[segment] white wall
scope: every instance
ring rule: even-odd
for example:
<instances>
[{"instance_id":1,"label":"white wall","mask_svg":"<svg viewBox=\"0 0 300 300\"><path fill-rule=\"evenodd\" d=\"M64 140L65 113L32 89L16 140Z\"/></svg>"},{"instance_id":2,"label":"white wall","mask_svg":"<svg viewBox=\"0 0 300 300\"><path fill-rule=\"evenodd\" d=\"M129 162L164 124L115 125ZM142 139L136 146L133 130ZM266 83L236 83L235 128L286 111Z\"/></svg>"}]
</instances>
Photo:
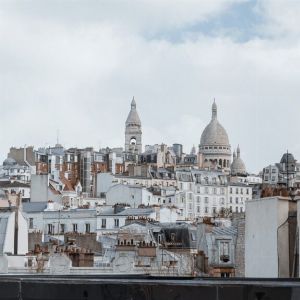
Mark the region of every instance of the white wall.
<instances>
[{"instance_id":1,"label":"white wall","mask_svg":"<svg viewBox=\"0 0 300 300\"><path fill-rule=\"evenodd\" d=\"M27 221L23 214L19 211L18 214L19 218L18 219L18 254L20 254L24 255L28 253L28 226Z\"/></svg>"},{"instance_id":2,"label":"white wall","mask_svg":"<svg viewBox=\"0 0 300 300\"><path fill-rule=\"evenodd\" d=\"M275 197L270 198L264 198L256 200L251 200L246 203L246 220L245 243L245 277L272 278L277 278L279 275L278 254L279 256L277 234L278 227L284 223L288 216L288 211L289 201ZM280 258L286 262L286 258L282 257Z\"/></svg>"},{"instance_id":3,"label":"white wall","mask_svg":"<svg viewBox=\"0 0 300 300\"><path fill-rule=\"evenodd\" d=\"M18 255L24 255L29 252L28 251L28 231L27 222L26 220L23 216L21 212L19 212L18 217ZM8 218L8 220L6 230L6 234L4 242L3 252L6 253L14 253L14 241L15 219L15 212L12 212Z\"/></svg>"}]
</instances>

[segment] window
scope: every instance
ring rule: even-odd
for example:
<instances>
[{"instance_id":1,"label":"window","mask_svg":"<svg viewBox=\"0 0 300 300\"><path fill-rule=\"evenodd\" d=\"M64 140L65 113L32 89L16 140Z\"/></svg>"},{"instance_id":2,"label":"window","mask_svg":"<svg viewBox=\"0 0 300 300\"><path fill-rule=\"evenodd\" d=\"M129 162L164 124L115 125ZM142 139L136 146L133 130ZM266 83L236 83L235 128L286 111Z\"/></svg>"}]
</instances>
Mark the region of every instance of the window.
<instances>
[{"instance_id":1,"label":"window","mask_svg":"<svg viewBox=\"0 0 300 300\"><path fill-rule=\"evenodd\" d=\"M172 240L170 241L175 242L175 233L171 233L171 237L170 235L171 239Z\"/></svg>"},{"instance_id":2,"label":"window","mask_svg":"<svg viewBox=\"0 0 300 300\"><path fill-rule=\"evenodd\" d=\"M236 207L236 213L238 213L238 207Z\"/></svg>"},{"instance_id":3,"label":"window","mask_svg":"<svg viewBox=\"0 0 300 300\"><path fill-rule=\"evenodd\" d=\"M54 234L54 226L52 224L48 224L48 234Z\"/></svg>"},{"instance_id":4,"label":"window","mask_svg":"<svg viewBox=\"0 0 300 300\"><path fill-rule=\"evenodd\" d=\"M233 191L231 187L230 189L230 193L234 192Z\"/></svg>"},{"instance_id":5,"label":"window","mask_svg":"<svg viewBox=\"0 0 300 300\"><path fill-rule=\"evenodd\" d=\"M29 229L33 229L33 218L29 218Z\"/></svg>"},{"instance_id":6,"label":"window","mask_svg":"<svg viewBox=\"0 0 300 300\"><path fill-rule=\"evenodd\" d=\"M119 219L114 219L114 226L115 228L119 228Z\"/></svg>"},{"instance_id":7,"label":"window","mask_svg":"<svg viewBox=\"0 0 300 300\"><path fill-rule=\"evenodd\" d=\"M208 203L208 197L203 198L206 200L203 202Z\"/></svg>"},{"instance_id":8,"label":"window","mask_svg":"<svg viewBox=\"0 0 300 300\"><path fill-rule=\"evenodd\" d=\"M209 194L209 188L207 187L205 187L205 193L208 194Z\"/></svg>"},{"instance_id":9,"label":"window","mask_svg":"<svg viewBox=\"0 0 300 300\"><path fill-rule=\"evenodd\" d=\"M91 224L87 223L85 225L85 231L86 233L90 233L90 225Z\"/></svg>"},{"instance_id":10,"label":"window","mask_svg":"<svg viewBox=\"0 0 300 300\"><path fill-rule=\"evenodd\" d=\"M215 188L213 188L213 193L216 194L217 194L217 189Z\"/></svg>"},{"instance_id":11,"label":"window","mask_svg":"<svg viewBox=\"0 0 300 300\"><path fill-rule=\"evenodd\" d=\"M238 188L236 188L236 194L240 193L239 192Z\"/></svg>"},{"instance_id":12,"label":"window","mask_svg":"<svg viewBox=\"0 0 300 300\"><path fill-rule=\"evenodd\" d=\"M162 235L160 233L158 236L158 243L161 243L162 237Z\"/></svg>"},{"instance_id":13,"label":"window","mask_svg":"<svg viewBox=\"0 0 300 300\"><path fill-rule=\"evenodd\" d=\"M205 207L205 213L208 213L208 207Z\"/></svg>"},{"instance_id":14,"label":"window","mask_svg":"<svg viewBox=\"0 0 300 300\"><path fill-rule=\"evenodd\" d=\"M192 193L187 194L189 195L189 199L192 200Z\"/></svg>"},{"instance_id":15,"label":"window","mask_svg":"<svg viewBox=\"0 0 300 300\"><path fill-rule=\"evenodd\" d=\"M269 174L269 169L265 169L265 173L268 174Z\"/></svg>"},{"instance_id":16,"label":"window","mask_svg":"<svg viewBox=\"0 0 300 300\"><path fill-rule=\"evenodd\" d=\"M221 188L221 194L224 195L225 191L224 193L224 188Z\"/></svg>"},{"instance_id":17,"label":"window","mask_svg":"<svg viewBox=\"0 0 300 300\"><path fill-rule=\"evenodd\" d=\"M236 204L240 203L239 202L239 198L237 196L235 200Z\"/></svg>"},{"instance_id":18,"label":"window","mask_svg":"<svg viewBox=\"0 0 300 300\"><path fill-rule=\"evenodd\" d=\"M73 232L77 232L77 224L75 222L73 225Z\"/></svg>"},{"instance_id":19,"label":"window","mask_svg":"<svg viewBox=\"0 0 300 300\"><path fill-rule=\"evenodd\" d=\"M192 203L189 203L189 210L192 210Z\"/></svg>"},{"instance_id":20,"label":"window","mask_svg":"<svg viewBox=\"0 0 300 300\"><path fill-rule=\"evenodd\" d=\"M102 219L101 222L101 228L105 229L106 227L106 219Z\"/></svg>"},{"instance_id":21,"label":"window","mask_svg":"<svg viewBox=\"0 0 300 300\"><path fill-rule=\"evenodd\" d=\"M232 197L230 197L230 203L232 203Z\"/></svg>"},{"instance_id":22,"label":"window","mask_svg":"<svg viewBox=\"0 0 300 300\"><path fill-rule=\"evenodd\" d=\"M216 207L213 207L213 212L215 215L216 211Z\"/></svg>"},{"instance_id":23,"label":"window","mask_svg":"<svg viewBox=\"0 0 300 300\"><path fill-rule=\"evenodd\" d=\"M220 242L220 254L223 255L229 255L229 242Z\"/></svg>"},{"instance_id":24,"label":"window","mask_svg":"<svg viewBox=\"0 0 300 300\"><path fill-rule=\"evenodd\" d=\"M231 205L229 209L230 211L231 213L232 211L232 207Z\"/></svg>"},{"instance_id":25,"label":"window","mask_svg":"<svg viewBox=\"0 0 300 300\"><path fill-rule=\"evenodd\" d=\"M246 192L246 194L249 194L249 189L247 187Z\"/></svg>"},{"instance_id":26,"label":"window","mask_svg":"<svg viewBox=\"0 0 300 300\"><path fill-rule=\"evenodd\" d=\"M200 193L200 186L197 186L197 193Z\"/></svg>"},{"instance_id":27,"label":"window","mask_svg":"<svg viewBox=\"0 0 300 300\"><path fill-rule=\"evenodd\" d=\"M229 248L229 242L220 242L220 261L225 262L225 263L230 261Z\"/></svg>"},{"instance_id":28,"label":"window","mask_svg":"<svg viewBox=\"0 0 300 300\"><path fill-rule=\"evenodd\" d=\"M200 213L200 206L197 206L197 213Z\"/></svg>"},{"instance_id":29,"label":"window","mask_svg":"<svg viewBox=\"0 0 300 300\"><path fill-rule=\"evenodd\" d=\"M200 203L200 196L197 196L197 203Z\"/></svg>"},{"instance_id":30,"label":"window","mask_svg":"<svg viewBox=\"0 0 300 300\"><path fill-rule=\"evenodd\" d=\"M64 233L65 231L65 224L60 224L60 233Z\"/></svg>"},{"instance_id":31,"label":"window","mask_svg":"<svg viewBox=\"0 0 300 300\"><path fill-rule=\"evenodd\" d=\"M243 212L243 208L241 206L240 208L240 212L242 213Z\"/></svg>"}]
</instances>

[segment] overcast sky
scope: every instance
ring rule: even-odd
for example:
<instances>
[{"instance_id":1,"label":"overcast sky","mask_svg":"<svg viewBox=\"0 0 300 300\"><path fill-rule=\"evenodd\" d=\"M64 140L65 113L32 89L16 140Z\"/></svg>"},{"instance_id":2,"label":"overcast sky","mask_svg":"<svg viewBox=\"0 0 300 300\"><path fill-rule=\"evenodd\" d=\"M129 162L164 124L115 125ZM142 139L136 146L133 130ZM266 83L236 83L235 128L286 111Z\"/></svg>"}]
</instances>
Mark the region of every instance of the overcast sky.
<instances>
[{"instance_id":1,"label":"overcast sky","mask_svg":"<svg viewBox=\"0 0 300 300\"><path fill-rule=\"evenodd\" d=\"M289 149L300 161L300 38L300 1L277 0L261 1L226 0L222 1L201 0L97 1L65 1L59 0L15 1L0 1L0 107L1 115L0 138L0 161L4 159L11 146L33 145L37 147L55 145L58 129L61 143L66 147L77 146L111 147L124 145L124 124L130 108L131 99L134 95L143 128L143 144L168 143L182 143L187 153L193 145L198 146L201 134L211 117L211 107L214 97L217 103L219 120L227 130L232 148L240 144L242 157L249 171L257 172L267 165L279 161L283 152Z\"/></svg>"}]
</instances>

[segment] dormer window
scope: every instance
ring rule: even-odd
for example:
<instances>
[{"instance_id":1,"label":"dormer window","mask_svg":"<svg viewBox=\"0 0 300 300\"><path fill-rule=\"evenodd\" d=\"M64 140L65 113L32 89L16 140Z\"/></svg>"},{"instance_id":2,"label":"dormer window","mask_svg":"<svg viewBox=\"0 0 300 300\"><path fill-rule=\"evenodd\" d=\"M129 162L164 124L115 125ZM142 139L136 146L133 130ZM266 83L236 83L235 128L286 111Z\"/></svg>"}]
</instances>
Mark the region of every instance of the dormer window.
<instances>
[{"instance_id":1,"label":"dormer window","mask_svg":"<svg viewBox=\"0 0 300 300\"><path fill-rule=\"evenodd\" d=\"M224 242L220 242L220 261L226 263L230 261L229 248L229 242L225 241Z\"/></svg>"}]
</instances>

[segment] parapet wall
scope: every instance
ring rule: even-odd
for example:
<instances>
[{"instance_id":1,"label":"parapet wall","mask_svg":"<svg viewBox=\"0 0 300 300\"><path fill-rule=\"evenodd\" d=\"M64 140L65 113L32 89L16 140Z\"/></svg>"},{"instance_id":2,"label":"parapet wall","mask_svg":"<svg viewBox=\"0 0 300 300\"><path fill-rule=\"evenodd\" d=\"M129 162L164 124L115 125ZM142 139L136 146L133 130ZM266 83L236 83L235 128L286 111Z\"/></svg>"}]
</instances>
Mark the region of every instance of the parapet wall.
<instances>
[{"instance_id":1,"label":"parapet wall","mask_svg":"<svg viewBox=\"0 0 300 300\"><path fill-rule=\"evenodd\" d=\"M279 280L232 280L200 279L188 280L190 279L151 278L141 277L139 278L106 276L108 277L74 276L69 275L64 277L44 276L37 277L32 276L28 277L0 277L0 299L11 300L32 300L36 299L43 300L75 300L79 299L88 300L120 300L140 300L144 299L159 300L173 299L180 300L230 300L235 299L244 300L266 300L268 299L277 300L281 299L288 300L300 299L300 284L299 280L293 281Z\"/></svg>"}]
</instances>

